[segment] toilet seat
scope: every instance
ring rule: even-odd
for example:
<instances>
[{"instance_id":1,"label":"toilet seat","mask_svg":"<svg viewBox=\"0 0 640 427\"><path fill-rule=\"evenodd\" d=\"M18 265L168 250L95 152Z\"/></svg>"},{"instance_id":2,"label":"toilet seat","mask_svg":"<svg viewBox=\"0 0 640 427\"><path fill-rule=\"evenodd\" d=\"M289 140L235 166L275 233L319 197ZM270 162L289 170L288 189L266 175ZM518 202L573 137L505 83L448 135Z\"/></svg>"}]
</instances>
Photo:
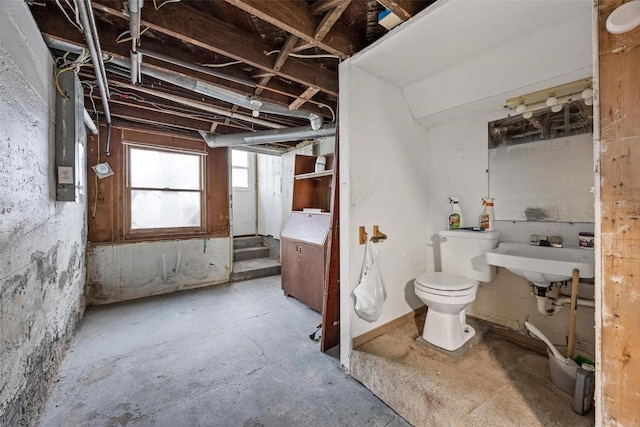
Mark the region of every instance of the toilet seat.
<instances>
[{"instance_id":1,"label":"toilet seat","mask_svg":"<svg viewBox=\"0 0 640 427\"><path fill-rule=\"evenodd\" d=\"M424 292L438 295L449 296L465 296L476 292L478 283L477 281L453 274L438 272L430 272L421 275L415 279L414 284L415 288Z\"/></svg>"}]
</instances>

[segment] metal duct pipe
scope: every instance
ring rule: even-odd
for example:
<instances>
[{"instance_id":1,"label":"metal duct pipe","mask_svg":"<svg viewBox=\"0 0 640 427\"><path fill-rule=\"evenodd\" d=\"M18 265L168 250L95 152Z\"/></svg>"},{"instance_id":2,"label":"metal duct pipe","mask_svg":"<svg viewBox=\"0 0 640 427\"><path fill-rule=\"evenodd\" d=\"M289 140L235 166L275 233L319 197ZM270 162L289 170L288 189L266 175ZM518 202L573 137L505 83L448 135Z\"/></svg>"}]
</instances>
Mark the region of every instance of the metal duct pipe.
<instances>
[{"instance_id":1,"label":"metal duct pipe","mask_svg":"<svg viewBox=\"0 0 640 427\"><path fill-rule=\"evenodd\" d=\"M122 86L138 91L179 103L183 105L227 117L275 129L283 129L285 126L238 113L232 112L200 102L181 97L168 94L154 90L145 88L141 86L128 86L123 84ZM59 40L44 34L45 42L49 48L80 54L82 52L82 48L68 42ZM113 58L111 62L128 69L129 64L125 61L118 58Z\"/></svg>"},{"instance_id":2,"label":"metal duct pipe","mask_svg":"<svg viewBox=\"0 0 640 427\"><path fill-rule=\"evenodd\" d=\"M240 145L248 145L272 143L297 141L301 140L332 136L336 134L336 124L327 124L316 130L312 129L311 126L290 128L279 130L272 130L249 133L241 133L225 135L215 135L203 131L199 131L208 146L213 148L220 147L226 147Z\"/></svg>"},{"instance_id":3,"label":"metal duct pipe","mask_svg":"<svg viewBox=\"0 0 640 427\"><path fill-rule=\"evenodd\" d=\"M140 86L135 86L124 84L120 84L120 86L124 87L154 96L155 96L187 106L219 115L271 128L276 129L282 129L286 128L285 126L264 120L258 119L238 113L233 112L209 105L203 102L193 100L170 94L165 93Z\"/></svg>"},{"instance_id":4,"label":"metal duct pipe","mask_svg":"<svg viewBox=\"0 0 640 427\"><path fill-rule=\"evenodd\" d=\"M96 77L105 115L105 120L107 124L107 133L104 151L106 156L110 156L109 148L111 124L111 118L108 101L108 88L106 78L106 71L104 71L104 66L101 55L99 56L93 36L94 30L91 29L87 8L85 0L81 0L77 2L81 20L83 25L85 38L90 54ZM97 34L97 30L94 32Z\"/></svg>"},{"instance_id":5,"label":"metal duct pipe","mask_svg":"<svg viewBox=\"0 0 640 427\"><path fill-rule=\"evenodd\" d=\"M209 68L170 57L166 55L149 51L145 49L139 48L138 51L144 55L172 64L203 73L216 77L251 87L256 89L257 85L253 80L240 77L231 76Z\"/></svg>"},{"instance_id":6,"label":"metal duct pipe","mask_svg":"<svg viewBox=\"0 0 640 427\"><path fill-rule=\"evenodd\" d=\"M242 107L253 110L254 106L251 102L251 98L243 94L239 93L187 76L176 76L166 72L152 68L144 64L139 67L143 74L207 96ZM322 117L314 113L302 110L289 110L289 108L272 102L262 101L259 112L269 113L279 115L304 119L309 120L312 126L317 129L322 125ZM115 58L111 61L115 64L128 68L130 66L125 62Z\"/></svg>"},{"instance_id":7,"label":"metal duct pipe","mask_svg":"<svg viewBox=\"0 0 640 427\"><path fill-rule=\"evenodd\" d=\"M110 93L107 82L106 70L104 64L104 59L100 44L97 30L95 22L95 17L93 11L92 5L90 0L86 0L87 2L87 10L90 23L91 34L95 44L100 64L100 68L105 84L105 90L108 98L110 98Z\"/></svg>"},{"instance_id":8,"label":"metal duct pipe","mask_svg":"<svg viewBox=\"0 0 640 427\"><path fill-rule=\"evenodd\" d=\"M140 30L140 15L144 0L128 0L129 6L130 35L132 39L132 49L135 53L141 35Z\"/></svg>"}]
</instances>

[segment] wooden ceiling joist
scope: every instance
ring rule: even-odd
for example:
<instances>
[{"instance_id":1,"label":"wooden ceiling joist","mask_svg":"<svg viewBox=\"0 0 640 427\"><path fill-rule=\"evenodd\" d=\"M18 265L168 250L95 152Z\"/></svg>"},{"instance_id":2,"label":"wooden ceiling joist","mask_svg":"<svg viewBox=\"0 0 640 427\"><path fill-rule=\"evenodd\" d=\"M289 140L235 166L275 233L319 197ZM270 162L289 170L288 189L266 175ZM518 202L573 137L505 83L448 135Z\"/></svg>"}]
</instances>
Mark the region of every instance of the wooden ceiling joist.
<instances>
[{"instance_id":1,"label":"wooden ceiling joist","mask_svg":"<svg viewBox=\"0 0 640 427\"><path fill-rule=\"evenodd\" d=\"M315 37L317 26L317 21L306 2L302 1L285 1L243 0L225 0L229 3L287 32L332 54L344 59L354 53L357 48L357 43L348 29L335 27L331 37L328 37L326 42Z\"/></svg>"},{"instance_id":2,"label":"wooden ceiling joist","mask_svg":"<svg viewBox=\"0 0 640 427\"><path fill-rule=\"evenodd\" d=\"M314 39L317 41L322 41L327 36L331 29L336 23L342 14L349 5L352 0L344 0L344 1L325 15L321 22L317 27L314 33Z\"/></svg>"},{"instance_id":3,"label":"wooden ceiling joist","mask_svg":"<svg viewBox=\"0 0 640 427\"><path fill-rule=\"evenodd\" d=\"M301 94L298 98L289 105L289 109L292 110L296 110L298 109L310 99L318 92L318 89L314 88L308 88L305 92Z\"/></svg>"},{"instance_id":4,"label":"wooden ceiling joist","mask_svg":"<svg viewBox=\"0 0 640 427\"><path fill-rule=\"evenodd\" d=\"M403 21L406 21L418 13L434 1L416 0L377 0L381 5L388 9Z\"/></svg>"},{"instance_id":5,"label":"wooden ceiling joist","mask_svg":"<svg viewBox=\"0 0 640 427\"><path fill-rule=\"evenodd\" d=\"M328 11L338 7L345 3L349 4L352 0L318 0L311 5L310 10L313 15L320 15Z\"/></svg>"},{"instance_id":6,"label":"wooden ceiling joist","mask_svg":"<svg viewBox=\"0 0 640 427\"><path fill-rule=\"evenodd\" d=\"M273 69L273 60L265 54L270 48L258 37L242 31L223 22L207 16L186 4L182 4L180 13L171 13L163 10L146 9L142 17L141 25L174 38L201 48L238 60L306 86L314 86L327 93L337 97L338 91L337 73L322 67L314 63L296 58L291 58L278 70ZM122 12L99 2L93 2L94 10L118 17L124 20L128 19ZM274 2L262 2L266 4L281 4Z\"/></svg>"}]
</instances>

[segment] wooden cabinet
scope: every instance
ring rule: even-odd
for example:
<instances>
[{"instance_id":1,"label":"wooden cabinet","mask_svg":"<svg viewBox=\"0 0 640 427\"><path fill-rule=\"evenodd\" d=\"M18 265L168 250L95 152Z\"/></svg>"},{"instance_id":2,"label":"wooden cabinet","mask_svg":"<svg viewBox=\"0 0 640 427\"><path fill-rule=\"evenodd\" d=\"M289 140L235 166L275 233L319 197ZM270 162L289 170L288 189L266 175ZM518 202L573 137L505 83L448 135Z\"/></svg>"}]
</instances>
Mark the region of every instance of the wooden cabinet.
<instances>
[{"instance_id":1,"label":"wooden cabinet","mask_svg":"<svg viewBox=\"0 0 640 427\"><path fill-rule=\"evenodd\" d=\"M281 253L282 287L285 294L297 298L300 302L322 313L328 248L328 237L331 226L331 187L333 171L331 169L315 173L316 156L297 155L295 161L295 170L292 213L281 234L282 249ZM332 164L332 156L328 156L326 165L330 168Z\"/></svg>"},{"instance_id":2,"label":"wooden cabinet","mask_svg":"<svg viewBox=\"0 0 640 427\"><path fill-rule=\"evenodd\" d=\"M322 311L323 297L325 278L325 269L327 258L327 238L330 227L331 216L327 213L315 213L293 212L281 235L282 247L282 287L285 295L292 296L308 306L320 312Z\"/></svg>"}]
</instances>

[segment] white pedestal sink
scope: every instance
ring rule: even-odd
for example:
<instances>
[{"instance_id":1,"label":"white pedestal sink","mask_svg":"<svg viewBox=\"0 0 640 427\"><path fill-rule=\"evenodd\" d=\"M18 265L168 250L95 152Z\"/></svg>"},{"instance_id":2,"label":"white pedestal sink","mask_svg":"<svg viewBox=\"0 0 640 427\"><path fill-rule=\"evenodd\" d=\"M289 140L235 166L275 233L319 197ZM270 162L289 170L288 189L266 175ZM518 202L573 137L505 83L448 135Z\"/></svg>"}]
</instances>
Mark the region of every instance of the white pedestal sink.
<instances>
[{"instance_id":1,"label":"white pedestal sink","mask_svg":"<svg viewBox=\"0 0 640 427\"><path fill-rule=\"evenodd\" d=\"M503 242L497 248L485 253L486 260L488 264L505 268L515 274L525 278L531 282L544 286L548 286L550 282L554 282L571 280L573 270L578 268L580 278L593 278L595 274L595 258L593 250L570 247L557 248L553 247L535 246L524 243Z\"/></svg>"}]
</instances>

